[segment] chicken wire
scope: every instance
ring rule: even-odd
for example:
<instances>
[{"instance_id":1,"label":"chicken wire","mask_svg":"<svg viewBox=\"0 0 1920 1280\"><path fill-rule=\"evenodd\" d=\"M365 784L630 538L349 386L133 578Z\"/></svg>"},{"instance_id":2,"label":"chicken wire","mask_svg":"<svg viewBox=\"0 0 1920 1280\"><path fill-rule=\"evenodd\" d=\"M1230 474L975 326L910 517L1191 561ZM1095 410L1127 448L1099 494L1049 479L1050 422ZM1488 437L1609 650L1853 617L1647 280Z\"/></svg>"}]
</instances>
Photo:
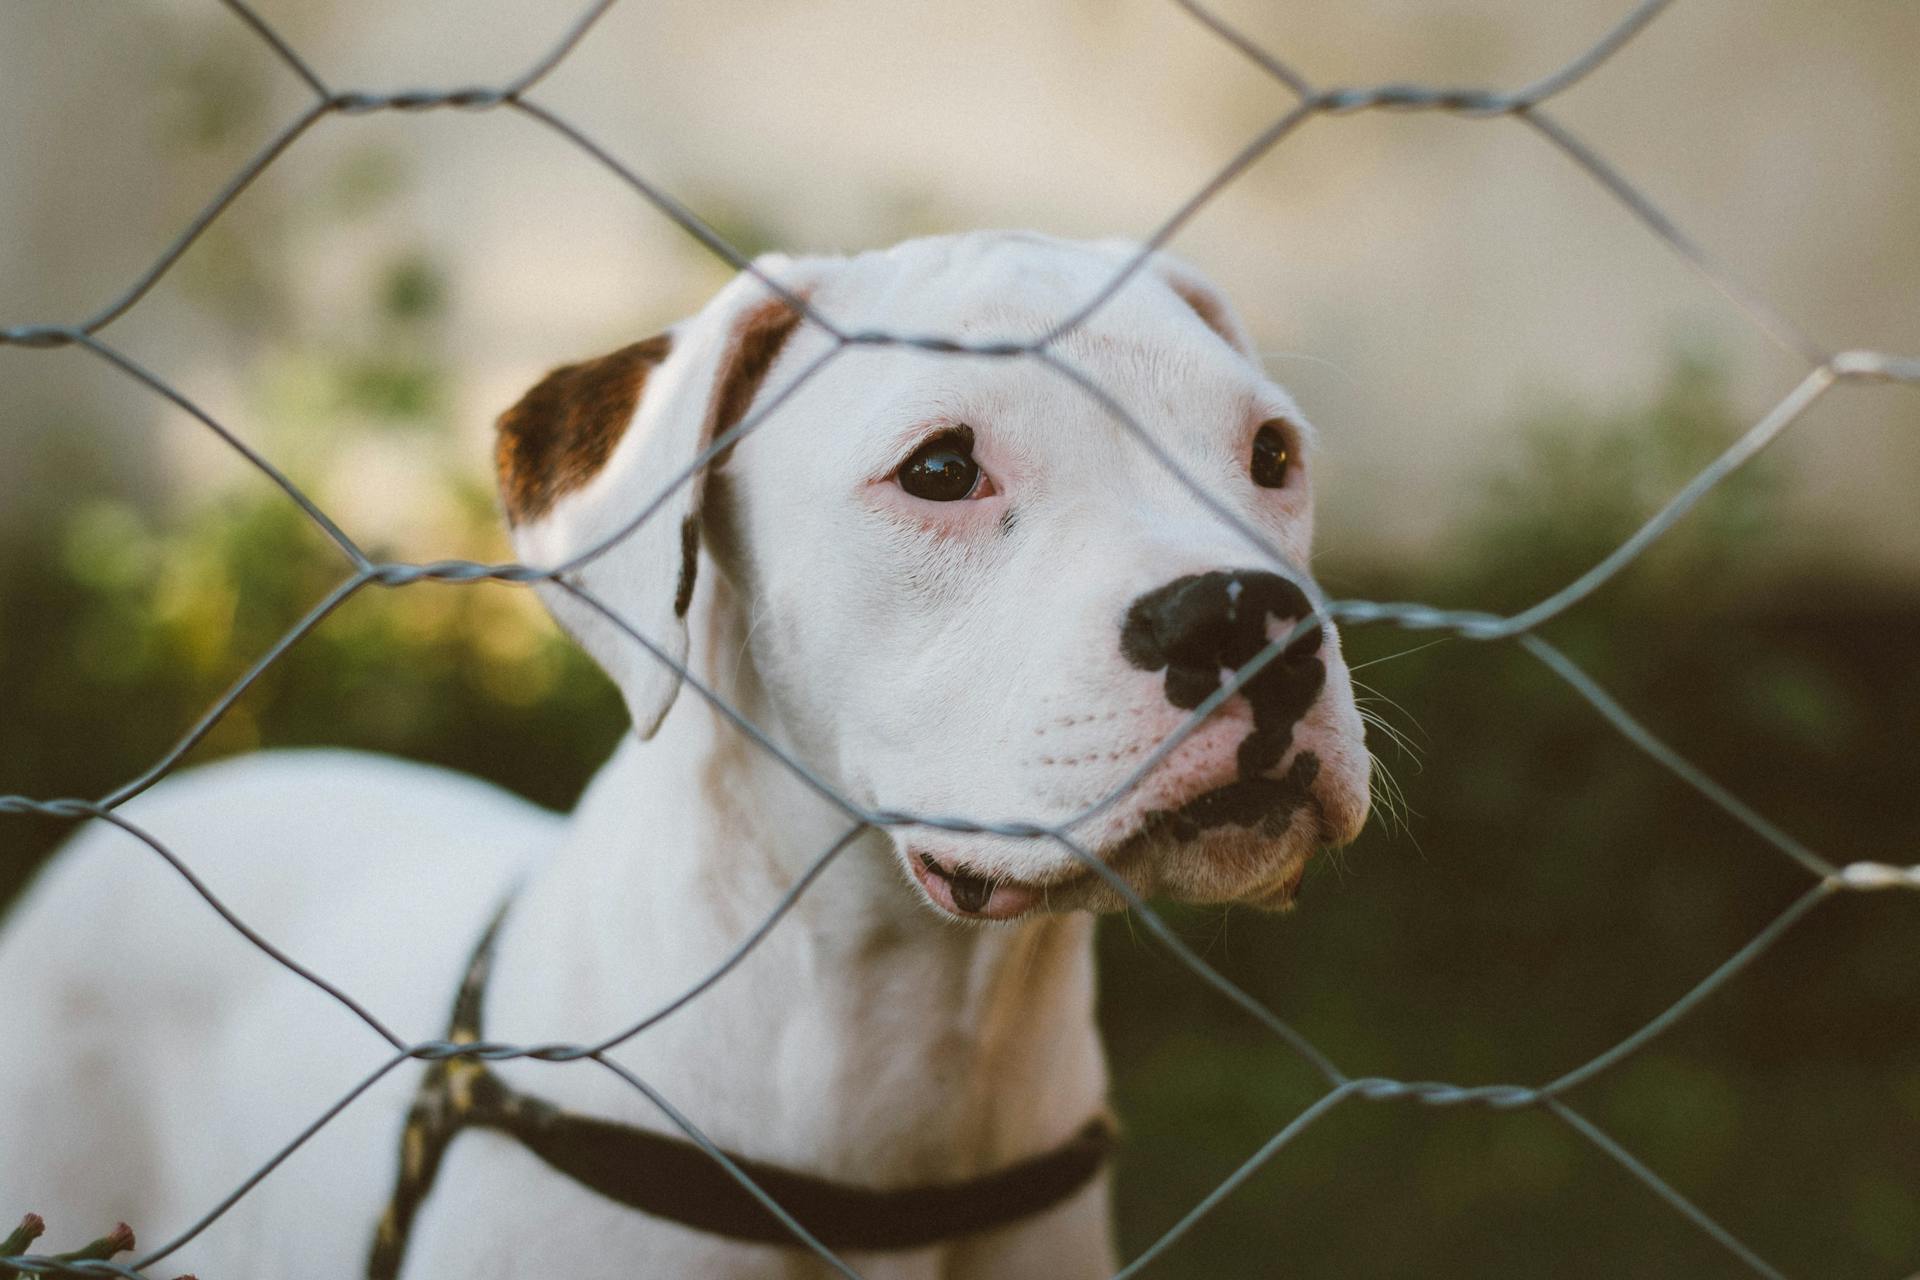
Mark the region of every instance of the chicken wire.
<instances>
[{"instance_id":1,"label":"chicken wire","mask_svg":"<svg viewBox=\"0 0 1920 1280\"><path fill-rule=\"evenodd\" d=\"M848 1278L857 1276L646 1081L607 1055L701 996L757 946L838 855L869 829L915 826L1053 842L1114 887L1147 930L1195 975L1234 1002L1320 1075L1325 1090L1115 1276L1134 1277L1294 1139L1342 1103L1409 1100L1428 1106L1540 1110L1560 1120L1760 1277L1783 1274L1563 1099L1567 1093L1637 1053L1754 961L1824 901L1843 893L1920 888L1920 867L1895 860L1836 863L1784 831L1661 741L1536 629L1592 594L1688 514L1692 507L1843 382L1886 381L1920 385L1920 357L1870 350L1827 350L1748 291L1623 175L1544 107L1604 65L1673 2L1643 0L1590 47L1545 77L1512 91L1399 84L1323 87L1194 0L1171 2L1286 89L1293 102L1171 213L1102 288L1041 337L1025 342L968 342L947 335L847 329L756 269L746 256L697 214L530 94L576 49L616 0L594 0L540 59L506 85L378 93L336 89L246 0L220 0L313 93L309 105L254 154L137 279L96 314L78 323L0 327L0 347L83 349L190 415L273 481L337 547L347 564L344 578L248 668L176 745L140 775L99 799L0 796L0 813L107 822L150 848L258 951L339 1002L387 1042L392 1054L186 1228L127 1263L30 1254L0 1258L0 1265L31 1275L120 1276L135 1280L216 1223L241 1198L378 1081L411 1060L592 1060L638 1092L780 1220L802 1247ZM1806 368L1799 382L1626 540L1585 573L1529 607L1508 615L1399 602L1328 598L1306 582L1316 612L1273 641L1203 703L1114 790L1067 821L1054 824L867 809L840 793L577 581L574 572L635 531L702 468L779 411L794 392L853 346L905 346L956 358L1034 360L1079 389L1210 510L1274 563L1287 560L1267 539L1208 494L1131 413L1059 352L1060 339L1093 316L1195 215L1280 142L1314 120L1369 111L1434 111L1471 119L1514 118L1572 161ZM169 773L270 666L349 598L369 586L399 587L422 582L554 583L606 618L764 751L846 815L848 826L719 965L674 999L600 1042L531 1044L405 1040L341 988L281 951L207 889L185 860L118 810ZM1790 906L1678 1000L1614 1046L1545 1083L1475 1085L1351 1076L1285 1020L1211 966L1072 834L1078 825L1121 800L1193 730L1306 630L1324 619L1449 633L1468 640L1513 642L1546 666L1639 749L1805 870L1809 885ZM578 148L721 260L754 275L833 341L773 398L719 437L611 536L565 563L551 566L448 560L420 563L375 560L280 469L167 381L100 336L140 301L254 181L324 117L443 110L519 112Z\"/></svg>"}]
</instances>

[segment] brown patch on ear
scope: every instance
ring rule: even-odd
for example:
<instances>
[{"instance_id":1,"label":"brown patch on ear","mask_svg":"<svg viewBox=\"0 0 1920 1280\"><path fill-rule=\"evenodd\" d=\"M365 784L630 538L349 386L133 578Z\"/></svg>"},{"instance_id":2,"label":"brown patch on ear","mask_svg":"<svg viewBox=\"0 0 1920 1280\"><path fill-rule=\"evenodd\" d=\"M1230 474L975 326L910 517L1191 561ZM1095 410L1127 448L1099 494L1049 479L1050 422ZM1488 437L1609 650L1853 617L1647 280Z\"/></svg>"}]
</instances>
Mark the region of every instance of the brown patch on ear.
<instances>
[{"instance_id":1,"label":"brown patch on ear","mask_svg":"<svg viewBox=\"0 0 1920 1280\"><path fill-rule=\"evenodd\" d=\"M776 358L803 316L783 299L776 296L747 313L736 325L732 347L720 374L713 402L713 409L704 438L709 444L742 421ZM711 465L718 466L722 459L717 456ZM804 302L806 293L796 295Z\"/></svg>"},{"instance_id":2,"label":"brown patch on ear","mask_svg":"<svg viewBox=\"0 0 1920 1280\"><path fill-rule=\"evenodd\" d=\"M497 420L496 462L501 493L510 525L544 516L559 497L586 484L604 466L633 416L649 373L670 353L671 336L662 334L596 359L555 369Z\"/></svg>"},{"instance_id":3,"label":"brown patch on ear","mask_svg":"<svg viewBox=\"0 0 1920 1280\"><path fill-rule=\"evenodd\" d=\"M705 447L738 424L746 414L772 366L803 315L777 296L748 313L737 323L732 344L718 378L711 414L702 437ZM673 606L676 616L684 617L690 605L697 575L700 534L698 515L688 517L681 527L682 563ZM730 452L730 445L710 459L708 471L722 467Z\"/></svg>"},{"instance_id":4,"label":"brown patch on ear","mask_svg":"<svg viewBox=\"0 0 1920 1280\"><path fill-rule=\"evenodd\" d=\"M1209 292L1188 282L1176 279L1168 281L1176 293L1198 316L1207 326L1237 351L1243 350L1242 342L1236 333L1235 327L1220 301Z\"/></svg>"},{"instance_id":5,"label":"brown patch on ear","mask_svg":"<svg viewBox=\"0 0 1920 1280\"><path fill-rule=\"evenodd\" d=\"M676 588L674 603L674 615L684 619L690 606L696 580L700 534L700 526L698 518L689 515L681 524L681 568Z\"/></svg>"}]
</instances>

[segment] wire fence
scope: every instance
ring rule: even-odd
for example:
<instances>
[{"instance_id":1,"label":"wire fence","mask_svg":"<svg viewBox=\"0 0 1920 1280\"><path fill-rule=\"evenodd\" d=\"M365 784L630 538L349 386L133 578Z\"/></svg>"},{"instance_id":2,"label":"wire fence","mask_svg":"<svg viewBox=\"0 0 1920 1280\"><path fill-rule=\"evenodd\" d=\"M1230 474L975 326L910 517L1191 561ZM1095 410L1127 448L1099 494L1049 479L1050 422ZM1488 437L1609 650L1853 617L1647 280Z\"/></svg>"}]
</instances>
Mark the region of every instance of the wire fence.
<instances>
[{"instance_id":1,"label":"wire fence","mask_svg":"<svg viewBox=\"0 0 1920 1280\"><path fill-rule=\"evenodd\" d=\"M1118 1271L1113 1280L1137 1275L1300 1134L1343 1103L1411 1100L1427 1106L1541 1110L1560 1120L1755 1273L1778 1280L1783 1274L1564 1100L1566 1093L1636 1054L1743 970L1828 899L1847 893L1920 888L1920 865L1891 860L1836 863L1786 832L1669 747L1536 630L1615 576L1839 383L1878 381L1920 386L1920 356L1825 347L1752 295L1627 179L1545 108L1554 98L1597 71L1673 2L1642 0L1596 43L1550 74L1513 92L1400 84L1325 88L1194 0L1171 2L1290 92L1293 102L1163 221L1104 286L1050 331L1029 342L976 343L943 335L849 330L764 275L760 280L833 340L829 349L762 406L717 439L613 535L562 565L376 561L276 466L173 386L100 335L142 299L252 182L325 117L450 109L517 111L580 149L717 257L759 276L747 257L686 206L530 95L575 49L616 0L594 0L535 64L504 86L377 93L337 90L244 0L220 0L313 93L312 103L244 164L136 281L94 315L76 324L24 324L0 329L0 347L84 349L193 417L274 482L337 547L347 564L344 579L247 669L182 738L147 770L98 800L0 795L0 813L104 821L148 846L259 951L343 1005L389 1044L392 1054L177 1235L128 1263L27 1254L0 1257L0 1265L33 1275L121 1276L136 1280L203 1232L380 1079L411 1060L590 1060L625 1081L780 1220L795 1239L839 1274L857 1280L858 1272L815 1238L653 1087L607 1055L709 990L759 944L837 856L867 830L913 826L1052 842L1110 884L1152 934L1193 973L1239 1006L1320 1075L1325 1090L1160 1237ZM902 346L959 357L1036 361L1080 389L1196 498L1270 560L1284 565L1288 558L1209 494L1123 406L1059 352L1059 339L1087 321L1188 221L1261 158L1311 121L1370 110L1441 112L1469 119L1515 119L1578 166L1807 368L1799 383L1602 561L1548 597L1511 615L1435 608L1421 603L1328 599L1306 582L1316 612L1266 647L1205 701L1112 792L1065 822L1049 824L867 809L845 797L569 575L637 529L702 468L777 412L793 393L851 347ZM679 996L613 1035L593 1043L409 1042L337 986L281 951L216 897L177 854L117 811L172 770L265 671L349 598L371 586L399 587L421 582L555 583L611 622L773 758L846 815L848 826L719 965ZM1516 643L1569 685L1627 740L1806 871L1808 887L1788 908L1682 997L1615 1046L1545 1083L1476 1085L1350 1076L1281 1017L1215 970L1074 835L1075 827L1121 800L1197 726L1321 619L1445 632L1470 640Z\"/></svg>"}]
</instances>

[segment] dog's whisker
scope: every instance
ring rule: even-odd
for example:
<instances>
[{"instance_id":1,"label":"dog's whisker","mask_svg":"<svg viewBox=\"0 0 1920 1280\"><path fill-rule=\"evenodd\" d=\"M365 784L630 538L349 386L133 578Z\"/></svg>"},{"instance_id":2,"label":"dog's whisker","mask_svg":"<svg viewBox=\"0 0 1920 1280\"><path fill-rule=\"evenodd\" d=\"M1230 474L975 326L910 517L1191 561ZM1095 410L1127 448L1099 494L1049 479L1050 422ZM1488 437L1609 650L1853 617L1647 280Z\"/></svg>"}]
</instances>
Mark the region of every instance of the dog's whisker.
<instances>
[{"instance_id":1,"label":"dog's whisker","mask_svg":"<svg viewBox=\"0 0 1920 1280\"><path fill-rule=\"evenodd\" d=\"M1405 657L1447 642L1456 637L1445 636L1357 664L1349 664L1348 669L1349 673Z\"/></svg>"},{"instance_id":2,"label":"dog's whisker","mask_svg":"<svg viewBox=\"0 0 1920 1280\"><path fill-rule=\"evenodd\" d=\"M1405 733L1382 716L1356 699L1356 708L1364 724L1377 728L1402 752L1417 771L1421 768L1421 749Z\"/></svg>"},{"instance_id":3,"label":"dog's whisker","mask_svg":"<svg viewBox=\"0 0 1920 1280\"><path fill-rule=\"evenodd\" d=\"M1404 836L1423 857L1424 851L1411 819L1417 816L1401 784L1377 757L1373 756L1375 768L1371 789L1382 808L1382 817L1387 826L1389 836Z\"/></svg>"},{"instance_id":4,"label":"dog's whisker","mask_svg":"<svg viewBox=\"0 0 1920 1280\"><path fill-rule=\"evenodd\" d=\"M1349 369L1335 361L1324 357L1301 352L1264 350L1259 354L1263 360L1289 360L1308 363L1318 364L1339 374L1355 387L1364 385L1360 379Z\"/></svg>"},{"instance_id":5,"label":"dog's whisker","mask_svg":"<svg viewBox=\"0 0 1920 1280\"><path fill-rule=\"evenodd\" d=\"M1350 681L1355 691L1357 700L1364 696L1364 700L1381 704L1389 707L1406 717L1416 731L1423 737L1429 737L1416 716L1401 703L1382 692L1376 687L1360 681Z\"/></svg>"},{"instance_id":6,"label":"dog's whisker","mask_svg":"<svg viewBox=\"0 0 1920 1280\"><path fill-rule=\"evenodd\" d=\"M1410 762L1417 771L1421 766L1420 756L1417 749L1398 728L1374 713L1362 710L1360 713L1363 724L1376 729L1398 749Z\"/></svg>"},{"instance_id":7,"label":"dog's whisker","mask_svg":"<svg viewBox=\"0 0 1920 1280\"><path fill-rule=\"evenodd\" d=\"M1411 810L1403 787L1377 753L1369 750L1368 754L1373 766L1370 777L1370 791L1391 834L1394 829L1412 835L1408 820Z\"/></svg>"},{"instance_id":8,"label":"dog's whisker","mask_svg":"<svg viewBox=\"0 0 1920 1280\"><path fill-rule=\"evenodd\" d=\"M771 615L771 608L768 602L763 599L757 599L750 604L748 625L737 649L734 662L733 681L738 685L740 668L744 663L750 650L753 637L765 619Z\"/></svg>"}]
</instances>

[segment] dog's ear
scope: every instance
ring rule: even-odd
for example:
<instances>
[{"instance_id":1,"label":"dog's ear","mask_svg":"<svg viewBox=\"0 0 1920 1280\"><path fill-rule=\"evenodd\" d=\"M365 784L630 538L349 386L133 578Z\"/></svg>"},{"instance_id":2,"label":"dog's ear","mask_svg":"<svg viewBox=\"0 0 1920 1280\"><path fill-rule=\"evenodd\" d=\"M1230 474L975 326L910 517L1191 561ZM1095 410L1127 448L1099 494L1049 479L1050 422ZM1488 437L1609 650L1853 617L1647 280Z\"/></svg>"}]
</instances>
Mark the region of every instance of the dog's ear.
<instances>
[{"instance_id":1,"label":"dog's ear","mask_svg":"<svg viewBox=\"0 0 1920 1280\"><path fill-rule=\"evenodd\" d=\"M1257 365L1259 361L1254 342L1226 297L1208 280L1188 264L1161 251L1155 254L1152 265L1159 275L1205 324L1237 351Z\"/></svg>"},{"instance_id":2,"label":"dog's ear","mask_svg":"<svg viewBox=\"0 0 1920 1280\"><path fill-rule=\"evenodd\" d=\"M1257 365L1259 358L1254 342L1226 297L1194 267L1164 250L1155 250L1149 257L1145 271L1167 285L1203 323L1230 346ZM1119 267L1139 254L1139 243L1123 240L1106 240L1099 244Z\"/></svg>"},{"instance_id":3,"label":"dog's ear","mask_svg":"<svg viewBox=\"0 0 1920 1280\"><path fill-rule=\"evenodd\" d=\"M503 502L518 557L532 567L553 568L595 549L653 506L641 524L565 577L587 590L673 662L685 664L689 645L686 619L698 570L701 510L708 468L684 474L717 438L742 421L801 316L751 273L742 273L697 315L659 336L549 374L498 420L496 459ZM552 614L602 666L620 687L639 737L651 738L671 706L682 682L678 672L565 587L546 581L537 587ZM801 297L811 287L784 258L764 257L755 268Z\"/></svg>"}]
</instances>

